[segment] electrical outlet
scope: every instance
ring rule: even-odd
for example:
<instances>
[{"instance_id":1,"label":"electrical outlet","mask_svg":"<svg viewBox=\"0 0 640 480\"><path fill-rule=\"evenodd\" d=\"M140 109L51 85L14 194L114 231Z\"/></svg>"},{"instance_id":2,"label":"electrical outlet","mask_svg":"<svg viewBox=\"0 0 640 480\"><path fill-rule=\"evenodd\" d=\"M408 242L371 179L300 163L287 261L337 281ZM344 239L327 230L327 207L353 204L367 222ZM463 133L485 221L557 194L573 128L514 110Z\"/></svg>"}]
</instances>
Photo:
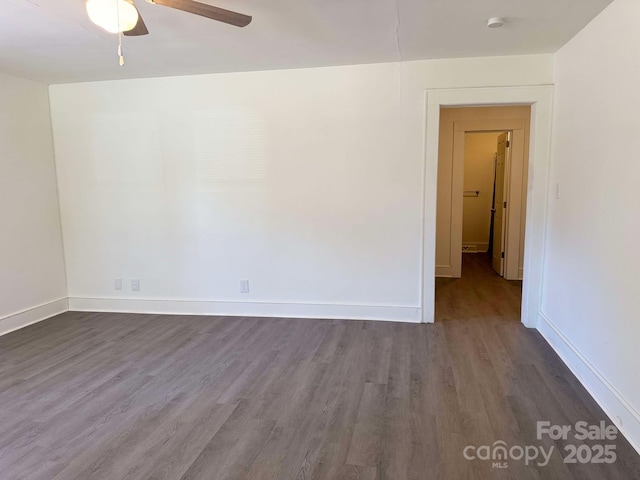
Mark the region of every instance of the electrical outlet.
<instances>
[{"instance_id":1,"label":"electrical outlet","mask_svg":"<svg viewBox=\"0 0 640 480\"><path fill-rule=\"evenodd\" d=\"M140 290L140 283L139 279L132 279L131 282L131 290L135 292L141 291Z\"/></svg>"},{"instance_id":2,"label":"electrical outlet","mask_svg":"<svg viewBox=\"0 0 640 480\"><path fill-rule=\"evenodd\" d=\"M123 283L121 278L116 278L114 281L114 286L115 290L122 290L123 288Z\"/></svg>"},{"instance_id":3,"label":"electrical outlet","mask_svg":"<svg viewBox=\"0 0 640 480\"><path fill-rule=\"evenodd\" d=\"M247 280L241 280L240 283L240 292L243 293L248 293L250 292L249 285L249 281Z\"/></svg>"}]
</instances>

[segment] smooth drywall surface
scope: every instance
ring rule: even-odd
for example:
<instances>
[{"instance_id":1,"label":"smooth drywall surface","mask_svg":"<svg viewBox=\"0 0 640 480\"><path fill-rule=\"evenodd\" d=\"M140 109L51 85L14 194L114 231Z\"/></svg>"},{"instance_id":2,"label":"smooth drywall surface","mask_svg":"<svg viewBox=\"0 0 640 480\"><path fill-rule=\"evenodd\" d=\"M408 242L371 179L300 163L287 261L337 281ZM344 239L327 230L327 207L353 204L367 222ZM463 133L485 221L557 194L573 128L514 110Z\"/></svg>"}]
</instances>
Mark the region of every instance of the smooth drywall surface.
<instances>
[{"instance_id":1,"label":"smooth drywall surface","mask_svg":"<svg viewBox=\"0 0 640 480\"><path fill-rule=\"evenodd\" d=\"M487 252L489 248L490 227L494 182L494 163L499 133L469 133L465 134L464 170L464 187L465 195L463 201L463 231L462 238L463 246L470 246L481 252ZM478 192L477 196L472 192Z\"/></svg>"},{"instance_id":2,"label":"smooth drywall surface","mask_svg":"<svg viewBox=\"0 0 640 480\"><path fill-rule=\"evenodd\" d=\"M49 111L48 90L46 86L26 80L0 74L0 328L0 334L56 313L66 301L66 287L57 190Z\"/></svg>"},{"instance_id":3,"label":"smooth drywall surface","mask_svg":"<svg viewBox=\"0 0 640 480\"><path fill-rule=\"evenodd\" d=\"M637 449L640 443L640 384L638 380L640 324L640 286L638 274L640 270L640 217L638 210L640 202L638 146L640 91L640 57L637 50L640 45L640 3L634 0L617 0L557 54L551 185L548 210L547 249L544 273L543 321L539 327L558 340L556 348L563 350L578 363L569 364L582 377L614 419L618 416Z\"/></svg>"},{"instance_id":4,"label":"smooth drywall surface","mask_svg":"<svg viewBox=\"0 0 640 480\"><path fill-rule=\"evenodd\" d=\"M317 315L359 317L417 321L420 317L422 190L425 120L425 90L431 88L508 85L536 85L552 82L551 57L535 56L433 61L62 85L50 87L71 306L120 310L252 313L277 314L280 305L289 316ZM240 280L248 280L250 293L240 293ZM140 279L140 292L131 291L131 279ZM115 278L123 278L123 290L114 290Z\"/></svg>"}]
</instances>

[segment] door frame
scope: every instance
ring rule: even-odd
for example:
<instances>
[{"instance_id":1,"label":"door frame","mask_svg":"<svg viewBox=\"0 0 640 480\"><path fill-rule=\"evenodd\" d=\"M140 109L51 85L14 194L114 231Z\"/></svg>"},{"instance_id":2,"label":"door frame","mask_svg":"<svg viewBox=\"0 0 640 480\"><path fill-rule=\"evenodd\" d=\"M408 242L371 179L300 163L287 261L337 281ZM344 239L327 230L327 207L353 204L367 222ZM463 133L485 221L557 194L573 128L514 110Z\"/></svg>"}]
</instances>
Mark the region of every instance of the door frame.
<instances>
[{"instance_id":1,"label":"door frame","mask_svg":"<svg viewBox=\"0 0 640 480\"><path fill-rule=\"evenodd\" d=\"M435 271L437 276L461 278L462 262L463 205L464 160L466 133L483 132L511 132L512 143L523 150L519 153L517 164L514 169L510 158L505 173L506 177L505 188L508 205L517 205L519 208L507 208L504 237L505 243L504 276L508 279L517 279L520 260L520 238L522 193L526 190L519 184L519 196L512 195L511 186L517 182L522 183L522 172L525 162L524 150L525 142L525 121L521 118L491 118L472 120L458 120L454 121L452 167L451 205L450 245L449 249L450 265L445 267L436 264ZM442 275L440 271L449 268L449 275Z\"/></svg>"},{"instance_id":2,"label":"door frame","mask_svg":"<svg viewBox=\"0 0 640 480\"><path fill-rule=\"evenodd\" d=\"M440 107L454 107L531 105L531 123L525 231L524 269L521 320L525 326L532 328L536 326L541 300L543 278L542 271L544 262L549 169L550 161L552 102L553 86L502 87L425 90L426 117L423 174L422 280L422 323L434 323L437 181L440 116Z\"/></svg>"}]
</instances>

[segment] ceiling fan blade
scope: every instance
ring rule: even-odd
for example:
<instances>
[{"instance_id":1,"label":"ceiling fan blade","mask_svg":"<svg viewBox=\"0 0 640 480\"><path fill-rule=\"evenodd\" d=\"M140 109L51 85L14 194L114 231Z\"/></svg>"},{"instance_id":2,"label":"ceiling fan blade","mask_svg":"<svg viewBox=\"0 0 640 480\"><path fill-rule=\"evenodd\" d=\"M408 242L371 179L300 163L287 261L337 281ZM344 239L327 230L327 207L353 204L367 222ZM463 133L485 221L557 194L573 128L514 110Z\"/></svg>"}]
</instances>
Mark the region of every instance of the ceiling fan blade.
<instances>
[{"instance_id":1,"label":"ceiling fan blade","mask_svg":"<svg viewBox=\"0 0 640 480\"><path fill-rule=\"evenodd\" d=\"M122 32L126 36L140 36L150 34L138 9L138 21L134 28L128 31ZM136 9L137 11L137 6Z\"/></svg>"},{"instance_id":2,"label":"ceiling fan blade","mask_svg":"<svg viewBox=\"0 0 640 480\"><path fill-rule=\"evenodd\" d=\"M170 7L179 10L202 16L225 23L240 27L244 27L251 22L252 17L192 0L153 0L149 3Z\"/></svg>"}]
</instances>

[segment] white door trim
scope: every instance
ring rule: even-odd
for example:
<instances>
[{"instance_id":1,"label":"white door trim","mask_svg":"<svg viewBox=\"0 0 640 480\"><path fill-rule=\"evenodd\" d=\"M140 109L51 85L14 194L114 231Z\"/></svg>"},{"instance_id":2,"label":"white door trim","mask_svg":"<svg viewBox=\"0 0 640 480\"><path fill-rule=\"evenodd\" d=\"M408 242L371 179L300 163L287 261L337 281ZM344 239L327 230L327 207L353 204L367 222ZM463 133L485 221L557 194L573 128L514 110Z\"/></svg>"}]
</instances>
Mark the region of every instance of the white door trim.
<instances>
[{"instance_id":1,"label":"white door trim","mask_svg":"<svg viewBox=\"0 0 640 480\"><path fill-rule=\"evenodd\" d=\"M424 174L423 178L422 287L422 322L434 323L437 180L440 108L447 106L490 106L531 105L531 124L525 232L525 250L522 307L521 319L525 326L532 328L537 324L542 288L542 269L544 258L544 247L547 205L548 177L550 157L553 86L503 87L426 90L426 120Z\"/></svg>"}]
</instances>

